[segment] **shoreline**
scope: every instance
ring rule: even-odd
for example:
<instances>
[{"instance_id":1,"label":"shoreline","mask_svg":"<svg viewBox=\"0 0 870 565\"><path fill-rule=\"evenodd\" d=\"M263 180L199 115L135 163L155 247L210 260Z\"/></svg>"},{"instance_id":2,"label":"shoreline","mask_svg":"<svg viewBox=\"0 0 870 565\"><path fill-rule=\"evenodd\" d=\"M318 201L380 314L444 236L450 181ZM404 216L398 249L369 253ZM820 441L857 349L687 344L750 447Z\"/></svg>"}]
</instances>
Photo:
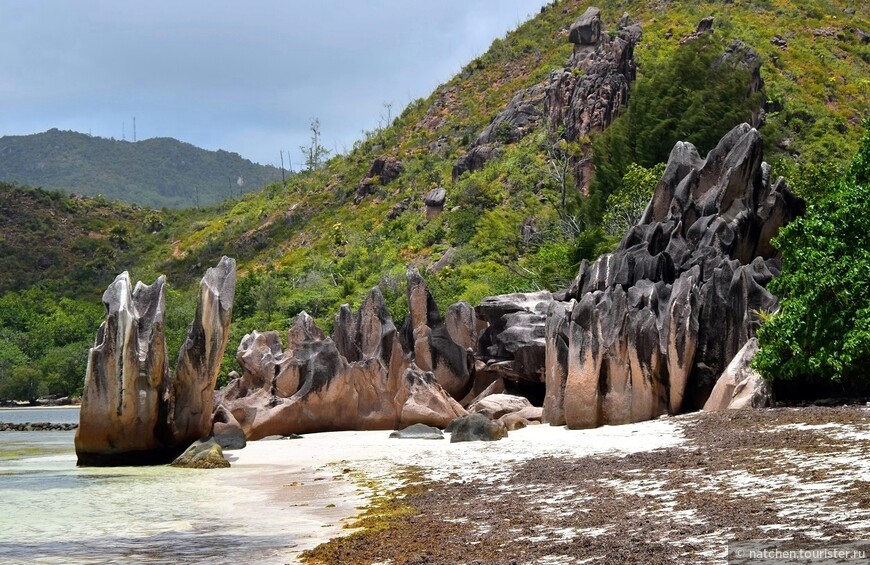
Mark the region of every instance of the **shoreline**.
<instances>
[{"instance_id":1,"label":"shoreline","mask_svg":"<svg viewBox=\"0 0 870 565\"><path fill-rule=\"evenodd\" d=\"M449 444L447 440L394 440L393 450L370 432L335 432L305 436L313 448L332 438L334 451L347 442L334 434L368 434L375 441L361 458L352 447L340 463L376 480L381 492L373 492L364 511L348 521L368 528L346 531L301 557L311 563L351 563L396 562L563 563L578 559L603 559L618 562L651 562L718 563L724 561L729 541L753 539L784 539L794 547L870 539L870 463L864 455L870 442L870 409L864 405L834 408L795 408L691 414L637 424L582 430L535 426L518 430L499 442ZM333 458L328 447L312 459L325 463Z\"/></svg>"}]
</instances>

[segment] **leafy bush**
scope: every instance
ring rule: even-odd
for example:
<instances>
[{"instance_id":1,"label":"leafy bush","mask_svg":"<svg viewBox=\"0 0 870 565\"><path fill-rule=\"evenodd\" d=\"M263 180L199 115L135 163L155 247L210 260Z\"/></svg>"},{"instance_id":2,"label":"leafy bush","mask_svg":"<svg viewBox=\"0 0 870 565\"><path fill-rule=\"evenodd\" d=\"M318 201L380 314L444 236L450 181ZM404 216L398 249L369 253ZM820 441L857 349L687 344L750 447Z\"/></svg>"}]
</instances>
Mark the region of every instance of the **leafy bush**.
<instances>
[{"instance_id":1,"label":"leafy bush","mask_svg":"<svg viewBox=\"0 0 870 565\"><path fill-rule=\"evenodd\" d=\"M799 378L829 380L851 385L861 381L868 383L867 367L870 362L870 230L870 132L867 131L850 171L841 181L838 192L810 207L806 215L785 227L774 241L783 253L783 271L770 285L770 289L782 298L780 309L757 331L761 349L753 364L766 378L787 380ZM865 127L870 129L870 119L865 119Z\"/></svg>"}]
</instances>

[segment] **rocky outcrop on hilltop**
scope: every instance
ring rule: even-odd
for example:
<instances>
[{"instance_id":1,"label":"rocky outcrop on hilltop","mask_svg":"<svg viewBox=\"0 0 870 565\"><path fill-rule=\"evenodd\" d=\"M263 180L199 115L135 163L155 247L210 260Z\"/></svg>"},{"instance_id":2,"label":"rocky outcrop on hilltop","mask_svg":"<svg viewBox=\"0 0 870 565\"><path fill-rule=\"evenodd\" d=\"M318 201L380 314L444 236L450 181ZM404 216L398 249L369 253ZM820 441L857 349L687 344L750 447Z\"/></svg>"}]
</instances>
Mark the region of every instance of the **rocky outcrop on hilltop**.
<instances>
[{"instance_id":1,"label":"rocky outcrop on hilltop","mask_svg":"<svg viewBox=\"0 0 870 565\"><path fill-rule=\"evenodd\" d=\"M170 373L164 333L165 303L165 278L161 276L150 286L140 282L132 289L128 273L120 274L102 296L107 316L97 334L94 347L90 351L75 446L80 465L112 465L167 462L194 441L210 434L212 425L213 395L217 374L227 341L235 287L235 261L224 256L216 267L208 270L201 283L196 315L180 353L175 374Z\"/></svg>"},{"instance_id":2,"label":"rocky outcrop on hilltop","mask_svg":"<svg viewBox=\"0 0 870 565\"><path fill-rule=\"evenodd\" d=\"M564 312L552 306L546 324L545 421L577 428L639 421L701 407L728 363L754 334L757 323L754 312L774 309L777 299L764 288L779 271L779 258L770 241L778 229L803 211L803 203L792 194L782 179L771 182L769 166L762 161L762 141L757 131L745 123L729 132L704 160L690 143L678 143L640 223L629 231L616 251L581 266L579 275L562 298L567 302Z\"/></svg>"},{"instance_id":3,"label":"rocky outcrop on hilltop","mask_svg":"<svg viewBox=\"0 0 870 565\"><path fill-rule=\"evenodd\" d=\"M378 288L372 289L356 313L346 306L336 315L332 338L328 337L304 311L293 320L285 349L277 332L255 333L244 337L239 347L237 358L243 371L240 377L216 393L217 402L243 430L248 439L331 430L396 429L419 423L442 427L466 412L451 395L463 395L469 386L471 358L469 352L453 340L427 287L417 272L408 273L409 317L401 332L397 330ZM460 315L453 326L462 327Z\"/></svg>"},{"instance_id":4,"label":"rocky outcrop on hilltop","mask_svg":"<svg viewBox=\"0 0 870 565\"><path fill-rule=\"evenodd\" d=\"M458 178L462 173L480 169L497 154L499 144L516 142L533 131L546 119L552 133L563 128L565 140L573 141L594 131L600 131L610 125L627 102L630 83L635 79L636 69L633 52L641 37L640 26L630 26L626 17L621 20L618 34L614 37L601 33L600 9L590 7L570 28L568 39L574 46L574 52L564 69L553 71L547 80L517 93L510 102L476 138L465 155L456 162L453 169L453 179Z\"/></svg>"}]
</instances>

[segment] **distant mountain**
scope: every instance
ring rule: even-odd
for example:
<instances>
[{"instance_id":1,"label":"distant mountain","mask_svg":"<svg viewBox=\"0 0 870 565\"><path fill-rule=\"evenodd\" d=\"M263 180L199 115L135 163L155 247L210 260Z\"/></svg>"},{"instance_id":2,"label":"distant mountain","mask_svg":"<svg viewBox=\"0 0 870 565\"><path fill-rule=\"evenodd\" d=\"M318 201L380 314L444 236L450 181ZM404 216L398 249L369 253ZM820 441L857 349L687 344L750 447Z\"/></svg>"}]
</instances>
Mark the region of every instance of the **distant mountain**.
<instances>
[{"instance_id":1,"label":"distant mountain","mask_svg":"<svg viewBox=\"0 0 870 565\"><path fill-rule=\"evenodd\" d=\"M71 193L93 196L100 194L107 198L155 208L179 208L210 205L281 179L280 169L251 162L234 153L221 150L208 151L172 138L155 138L134 142L95 137L75 132L52 129L46 132L30 135L0 137L0 181L65 191Z\"/></svg>"}]
</instances>

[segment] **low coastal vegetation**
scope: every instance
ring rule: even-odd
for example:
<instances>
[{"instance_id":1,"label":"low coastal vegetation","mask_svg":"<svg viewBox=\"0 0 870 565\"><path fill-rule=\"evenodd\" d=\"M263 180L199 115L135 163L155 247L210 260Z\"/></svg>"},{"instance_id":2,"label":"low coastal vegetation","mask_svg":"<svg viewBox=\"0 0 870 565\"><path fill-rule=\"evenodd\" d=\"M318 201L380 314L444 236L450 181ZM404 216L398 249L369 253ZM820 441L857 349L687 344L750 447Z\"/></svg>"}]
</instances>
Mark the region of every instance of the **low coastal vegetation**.
<instances>
[{"instance_id":1,"label":"low coastal vegetation","mask_svg":"<svg viewBox=\"0 0 870 565\"><path fill-rule=\"evenodd\" d=\"M80 394L86 353L102 314L98 296L120 270L149 282L164 272L170 281L166 325L171 357L175 357L189 321L198 277L226 253L240 264L233 324L221 379L236 367L234 346L253 329L286 329L292 316L306 310L327 330L342 303L358 307L370 288L378 284L398 326L408 312L403 275L409 265L420 269L440 305L465 300L473 304L492 294L564 287L575 277L580 261L614 249L626 227L636 220L663 171L663 164L675 140L692 140L703 153L724 133L762 108L761 130L774 176L782 174L811 205L805 224L783 232L778 241L784 251L786 275L775 289L786 297L782 311L760 335L783 360L807 351L813 361L758 361L768 376L858 374L867 360L868 306L860 301L867 279L857 269L839 272L833 263L819 264L842 289L858 333L820 347L821 358L805 346L818 335L810 327L799 331L790 305L802 291L787 278L789 269L799 275L800 254L828 245L813 234L833 209L849 205L849 229L860 230L866 209L866 182L846 169L861 145L861 121L870 107L870 46L861 34L870 29L867 7L838 0L831 2L768 0L693 3L626 0L601 3L604 32L613 35L623 11L642 27L643 37L636 50L637 74L626 109L608 131L572 139L543 121L517 141L506 130L494 132L495 155L479 169L454 175L454 164L519 91L546 81L552 72L564 70L572 52L565 31L589 3L567 0L553 4L494 44L426 98L412 102L387 126L366 133L352 150L281 182L207 208L153 210L108 201L3 185L3 249L8 262L0 283L0 397L31 398L45 394ZM711 72L711 66L735 39L742 41L759 55L764 89L751 92L749 71ZM440 186L447 191L442 211L427 215L422 197ZM591 156L597 174L587 188L572 164ZM373 162L386 157L402 164L397 175L374 174ZM684 43L702 18L713 15L713 33ZM774 333L805 331L804 337L783 341ZM849 237L844 244L865 251L867 241Z\"/></svg>"}]
</instances>

